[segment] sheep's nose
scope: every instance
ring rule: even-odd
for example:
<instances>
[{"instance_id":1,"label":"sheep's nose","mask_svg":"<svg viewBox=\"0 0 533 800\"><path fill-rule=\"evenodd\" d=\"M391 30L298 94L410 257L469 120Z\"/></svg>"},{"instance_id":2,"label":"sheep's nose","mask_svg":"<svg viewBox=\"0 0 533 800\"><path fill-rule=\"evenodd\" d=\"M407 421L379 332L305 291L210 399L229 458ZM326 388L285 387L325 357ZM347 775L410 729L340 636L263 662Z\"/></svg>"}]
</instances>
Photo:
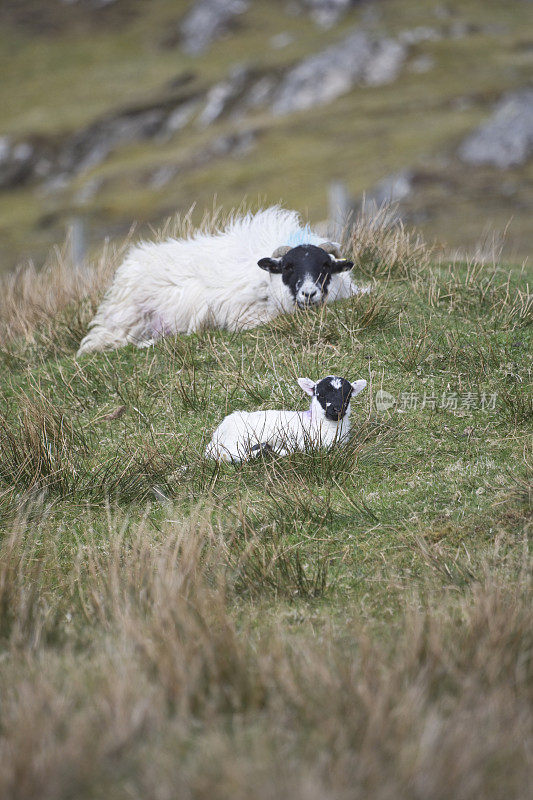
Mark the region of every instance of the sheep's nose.
<instances>
[{"instance_id":1,"label":"sheep's nose","mask_svg":"<svg viewBox=\"0 0 533 800\"><path fill-rule=\"evenodd\" d=\"M309 291L306 291L302 290L301 295L308 301L314 298L317 294L317 289L313 289Z\"/></svg>"}]
</instances>

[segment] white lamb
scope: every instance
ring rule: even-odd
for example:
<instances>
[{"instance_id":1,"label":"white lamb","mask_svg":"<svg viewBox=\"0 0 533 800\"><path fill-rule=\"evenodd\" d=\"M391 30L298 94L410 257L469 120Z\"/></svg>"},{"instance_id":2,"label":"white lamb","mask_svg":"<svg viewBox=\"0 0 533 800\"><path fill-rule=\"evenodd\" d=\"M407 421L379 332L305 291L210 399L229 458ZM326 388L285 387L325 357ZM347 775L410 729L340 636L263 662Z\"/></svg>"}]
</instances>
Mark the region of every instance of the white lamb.
<instances>
[{"instance_id":1,"label":"white lamb","mask_svg":"<svg viewBox=\"0 0 533 800\"><path fill-rule=\"evenodd\" d=\"M329 448L336 443L343 443L347 440L350 428L351 398L363 390L367 383L364 379L351 383L344 378L329 376L315 383L307 378L298 378L298 384L312 399L310 407L307 411L271 410L250 412L236 411L226 417L216 429L206 450L206 457L219 461L241 462L256 456L261 452L270 451L282 456L295 451L319 447Z\"/></svg>"},{"instance_id":2,"label":"white lamb","mask_svg":"<svg viewBox=\"0 0 533 800\"><path fill-rule=\"evenodd\" d=\"M347 297L360 291L348 274L354 263L340 258L338 245L324 241L307 226L303 226L297 213L276 206L235 218L224 229L213 235L200 231L187 239L170 239L160 242L144 242L132 248L119 268L79 348L78 355L92 351L120 347L128 343L145 346L162 336L180 332L190 334L205 326L234 330L247 329L268 321L281 312Z\"/></svg>"}]
</instances>

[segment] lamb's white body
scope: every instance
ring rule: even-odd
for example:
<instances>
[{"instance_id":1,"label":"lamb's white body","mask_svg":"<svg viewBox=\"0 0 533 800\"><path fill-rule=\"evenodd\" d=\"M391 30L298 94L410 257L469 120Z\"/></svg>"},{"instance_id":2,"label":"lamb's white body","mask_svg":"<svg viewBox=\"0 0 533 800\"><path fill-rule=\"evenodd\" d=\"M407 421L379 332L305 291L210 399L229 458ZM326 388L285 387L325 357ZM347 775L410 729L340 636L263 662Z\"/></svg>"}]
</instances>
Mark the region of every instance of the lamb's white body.
<instances>
[{"instance_id":1,"label":"lamb's white body","mask_svg":"<svg viewBox=\"0 0 533 800\"><path fill-rule=\"evenodd\" d=\"M345 379L334 376L328 376L317 383L307 378L298 378L298 384L312 399L310 408L306 411L272 410L250 412L236 411L226 417L216 429L206 450L206 457L221 461L243 461L258 455L266 448L280 455L320 447L329 448L334 444L341 444L348 439L350 428L351 400L366 387L366 380L361 379L351 384Z\"/></svg>"},{"instance_id":2,"label":"lamb's white body","mask_svg":"<svg viewBox=\"0 0 533 800\"><path fill-rule=\"evenodd\" d=\"M205 326L237 330L254 327L294 307L294 300L279 275L270 274L257 266L257 261L281 245L299 243L299 237L317 245L323 239L303 227L297 212L271 207L256 213L236 218L222 231L214 235L200 232L188 239L170 239L157 243L144 242L132 248L115 274L113 282L102 302L78 351L78 355L89 351L120 347L130 342L143 346L164 335L180 332L191 333ZM346 271L332 276L327 302L351 296L359 291Z\"/></svg>"},{"instance_id":3,"label":"lamb's white body","mask_svg":"<svg viewBox=\"0 0 533 800\"><path fill-rule=\"evenodd\" d=\"M206 451L206 457L220 461L240 462L257 456L265 446L280 456L293 452L319 447L329 448L334 444L340 444L348 439L350 427L349 411L338 423L327 420L320 414L314 400L309 411L304 412L283 410L271 410L250 412L236 411L226 417L215 431Z\"/></svg>"}]
</instances>

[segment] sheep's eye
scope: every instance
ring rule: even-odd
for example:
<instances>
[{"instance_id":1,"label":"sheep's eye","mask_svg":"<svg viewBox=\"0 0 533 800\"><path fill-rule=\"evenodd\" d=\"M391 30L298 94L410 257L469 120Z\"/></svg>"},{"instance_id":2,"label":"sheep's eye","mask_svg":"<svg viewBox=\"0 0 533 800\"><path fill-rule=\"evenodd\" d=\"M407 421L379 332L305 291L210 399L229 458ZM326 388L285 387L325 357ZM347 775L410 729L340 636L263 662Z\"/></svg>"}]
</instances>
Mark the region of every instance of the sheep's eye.
<instances>
[{"instance_id":1,"label":"sheep's eye","mask_svg":"<svg viewBox=\"0 0 533 800\"><path fill-rule=\"evenodd\" d=\"M293 265L291 264L285 264L284 266L284 270L287 272L289 272L293 270Z\"/></svg>"}]
</instances>

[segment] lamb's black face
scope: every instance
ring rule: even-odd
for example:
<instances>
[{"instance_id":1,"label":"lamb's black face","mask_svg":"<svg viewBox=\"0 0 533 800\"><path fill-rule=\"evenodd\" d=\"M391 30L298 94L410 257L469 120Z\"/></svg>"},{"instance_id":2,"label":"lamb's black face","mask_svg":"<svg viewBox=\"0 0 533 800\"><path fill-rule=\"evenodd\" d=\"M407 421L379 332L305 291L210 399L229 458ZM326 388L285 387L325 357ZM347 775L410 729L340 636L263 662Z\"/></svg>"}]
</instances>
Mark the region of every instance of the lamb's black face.
<instances>
[{"instance_id":1,"label":"lamb's black face","mask_svg":"<svg viewBox=\"0 0 533 800\"><path fill-rule=\"evenodd\" d=\"M344 417L348 409L353 391L353 386L349 381L343 378L330 376L319 381L315 386L314 391L314 395L320 404L324 412L327 419L337 422Z\"/></svg>"},{"instance_id":2,"label":"lamb's black face","mask_svg":"<svg viewBox=\"0 0 533 800\"><path fill-rule=\"evenodd\" d=\"M312 245L300 245L290 250L280 258L263 258L257 263L261 268L275 274L281 274L283 283L288 287L296 304L300 307L315 305L325 302L332 275L344 271L350 270L353 266L352 262L335 258L319 247Z\"/></svg>"}]
</instances>

